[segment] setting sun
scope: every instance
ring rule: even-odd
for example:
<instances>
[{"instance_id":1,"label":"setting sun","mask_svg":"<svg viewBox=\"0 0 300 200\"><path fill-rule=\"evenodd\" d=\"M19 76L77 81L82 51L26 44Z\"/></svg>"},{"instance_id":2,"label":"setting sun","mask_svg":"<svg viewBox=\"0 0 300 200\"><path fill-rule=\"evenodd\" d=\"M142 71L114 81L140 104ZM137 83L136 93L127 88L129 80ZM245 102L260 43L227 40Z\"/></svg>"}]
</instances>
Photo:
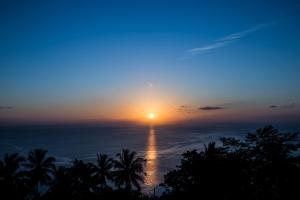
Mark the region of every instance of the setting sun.
<instances>
[{"instance_id":1,"label":"setting sun","mask_svg":"<svg viewBox=\"0 0 300 200\"><path fill-rule=\"evenodd\" d=\"M155 119L156 115L155 117L155 113L152 113L152 112L148 114L148 118L152 120L153 119Z\"/></svg>"}]
</instances>

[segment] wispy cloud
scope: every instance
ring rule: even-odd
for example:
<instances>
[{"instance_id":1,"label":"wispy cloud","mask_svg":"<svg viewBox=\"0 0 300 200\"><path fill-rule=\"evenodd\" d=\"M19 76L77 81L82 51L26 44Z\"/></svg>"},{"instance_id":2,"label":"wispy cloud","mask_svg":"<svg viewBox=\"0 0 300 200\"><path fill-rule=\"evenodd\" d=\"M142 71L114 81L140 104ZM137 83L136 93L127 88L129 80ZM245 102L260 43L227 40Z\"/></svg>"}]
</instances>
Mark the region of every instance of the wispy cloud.
<instances>
[{"instance_id":1,"label":"wispy cloud","mask_svg":"<svg viewBox=\"0 0 300 200\"><path fill-rule=\"evenodd\" d=\"M15 107L11 106L0 106L0 110L13 109Z\"/></svg>"},{"instance_id":2,"label":"wispy cloud","mask_svg":"<svg viewBox=\"0 0 300 200\"><path fill-rule=\"evenodd\" d=\"M278 106L276 105L272 105L268 107L272 109L278 108Z\"/></svg>"},{"instance_id":3,"label":"wispy cloud","mask_svg":"<svg viewBox=\"0 0 300 200\"><path fill-rule=\"evenodd\" d=\"M225 46L227 42L225 41L219 41L221 42L217 42L213 44L207 46L194 48L192 49L187 50L184 52L190 56L193 56L199 54L204 53L210 50L218 48Z\"/></svg>"},{"instance_id":4,"label":"wispy cloud","mask_svg":"<svg viewBox=\"0 0 300 200\"><path fill-rule=\"evenodd\" d=\"M193 105L195 106L184 104L178 106L174 106L175 110L178 112L187 114L191 114L201 112L202 110L204 111L208 111L221 110L226 108L235 106L238 103L234 102L229 102L231 103L225 103L216 105L204 106L199 106Z\"/></svg>"},{"instance_id":5,"label":"wispy cloud","mask_svg":"<svg viewBox=\"0 0 300 200\"><path fill-rule=\"evenodd\" d=\"M200 107L199 110L206 110L207 111L216 110L225 109L223 107L215 106L207 106L205 107Z\"/></svg>"},{"instance_id":6,"label":"wispy cloud","mask_svg":"<svg viewBox=\"0 0 300 200\"><path fill-rule=\"evenodd\" d=\"M220 39L219 41L230 41L239 39L245 37L250 34L256 31L260 30L269 26L275 23L266 23L264 24L259 24L251 28L237 33L231 34L227 36Z\"/></svg>"},{"instance_id":7,"label":"wispy cloud","mask_svg":"<svg viewBox=\"0 0 300 200\"><path fill-rule=\"evenodd\" d=\"M196 109L190 106L186 105L181 105L175 108L177 112L185 113L188 114L192 113L196 113L198 111Z\"/></svg>"},{"instance_id":8,"label":"wispy cloud","mask_svg":"<svg viewBox=\"0 0 300 200\"><path fill-rule=\"evenodd\" d=\"M238 40L247 36L252 33L260 30L274 24L275 23L266 23L262 24L259 24L248 29L243 31L231 34L217 40L213 43L209 45L200 47L198 47L186 50L185 53L184 59L192 58L193 56L205 53L211 50L223 47L231 43L236 40Z\"/></svg>"},{"instance_id":9,"label":"wispy cloud","mask_svg":"<svg viewBox=\"0 0 300 200\"><path fill-rule=\"evenodd\" d=\"M292 109L296 108L296 103L289 103L291 104L281 105L273 105L269 106L269 108L274 109Z\"/></svg>"}]
</instances>

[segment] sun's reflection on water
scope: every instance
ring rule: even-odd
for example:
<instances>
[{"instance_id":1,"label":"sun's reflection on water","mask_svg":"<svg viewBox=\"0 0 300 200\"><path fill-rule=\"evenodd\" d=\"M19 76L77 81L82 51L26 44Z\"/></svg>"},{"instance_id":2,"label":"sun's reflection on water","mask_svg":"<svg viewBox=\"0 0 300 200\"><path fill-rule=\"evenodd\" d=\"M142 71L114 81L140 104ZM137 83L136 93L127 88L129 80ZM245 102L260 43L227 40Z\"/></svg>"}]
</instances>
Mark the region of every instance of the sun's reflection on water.
<instances>
[{"instance_id":1,"label":"sun's reflection on water","mask_svg":"<svg viewBox=\"0 0 300 200\"><path fill-rule=\"evenodd\" d=\"M157 175L157 155L156 136L154 127L150 127L148 135L148 141L146 155L147 162L146 165L146 171L145 184L148 186L156 186L158 182Z\"/></svg>"}]
</instances>

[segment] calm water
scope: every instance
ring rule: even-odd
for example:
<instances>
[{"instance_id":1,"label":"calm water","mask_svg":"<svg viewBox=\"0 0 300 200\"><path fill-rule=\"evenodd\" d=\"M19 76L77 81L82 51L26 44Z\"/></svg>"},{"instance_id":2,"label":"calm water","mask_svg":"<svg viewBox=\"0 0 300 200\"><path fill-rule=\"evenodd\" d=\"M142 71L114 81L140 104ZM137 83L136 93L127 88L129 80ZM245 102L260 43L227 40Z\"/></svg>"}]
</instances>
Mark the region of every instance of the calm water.
<instances>
[{"instance_id":1,"label":"calm water","mask_svg":"<svg viewBox=\"0 0 300 200\"><path fill-rule=\"evenodd\" d=\"M27 154L31 149L38 148L43 148L48 150L50 155L57 157L57 164L68 164L72 159L76 158L91 162L95 162L97 153L105 153L113 157L124 148L128 148L137 152L148 160L146 164L146 175L144 191L149 192L161 182L165 173L170 170L175 168L180 160L180 155L187 150L203 148L203 143L217 140L221 137L227 136L242 137L249 131L255 130L254 128L244 127L200 128L159 128L155 127L121 128L86 127L87 126L67 127L30 127L8 128L0 128L0 155L11 152L18 152L22 154Z\"/></svg>"}]
</instances>

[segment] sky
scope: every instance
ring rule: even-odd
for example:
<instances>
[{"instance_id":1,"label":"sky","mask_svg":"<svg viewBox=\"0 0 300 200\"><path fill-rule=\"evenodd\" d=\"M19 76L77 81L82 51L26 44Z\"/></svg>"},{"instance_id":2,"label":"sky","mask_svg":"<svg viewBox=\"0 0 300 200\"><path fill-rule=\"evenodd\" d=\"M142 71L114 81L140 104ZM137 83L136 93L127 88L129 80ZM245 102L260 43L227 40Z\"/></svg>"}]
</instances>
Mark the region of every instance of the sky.
<instances>
[{"instance_id":1,"label":"sky","mask_svg":"<svg viewBox=\"0 0 300 200\"><path fill-rule=\"evenodd\" d=\"M147 123L149 113L155 113L157 123L202 123L252 121L262 121L269 123L279 121L300 123L300 22L300 1L264 1L260 0L240 1L163 1L147 0L131 1L58 1L43 0L31 1L11 1L5 0L0 3L0 124L14 123L117 122L125 121Z\"/></svg>"}]
</instances>

